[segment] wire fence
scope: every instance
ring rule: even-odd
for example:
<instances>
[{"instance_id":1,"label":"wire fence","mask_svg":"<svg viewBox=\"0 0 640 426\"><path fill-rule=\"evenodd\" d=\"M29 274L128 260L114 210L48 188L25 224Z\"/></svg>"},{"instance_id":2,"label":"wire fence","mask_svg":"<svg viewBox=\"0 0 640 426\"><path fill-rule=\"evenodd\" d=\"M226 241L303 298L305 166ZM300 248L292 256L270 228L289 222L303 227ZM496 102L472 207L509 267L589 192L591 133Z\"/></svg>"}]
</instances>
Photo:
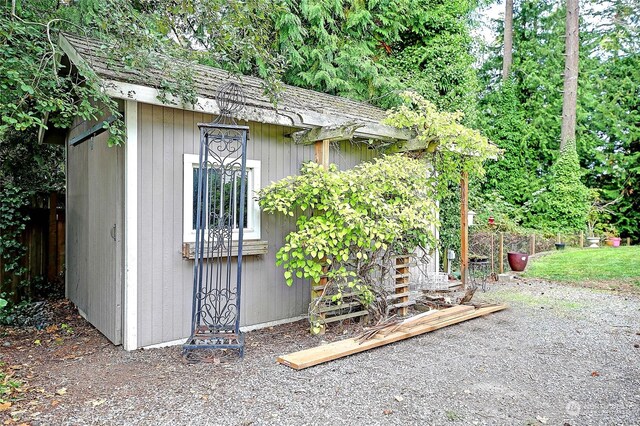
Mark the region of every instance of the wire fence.
<instances>
[{"instance_id":1,"label":"wire fence","mask_svg":"<svg viewBox=\"0 0 640 426\"><path fill-rule=\"evenodd\" d=\"M565 244L560 248L571 247L579 248L587 246L584 233L570 234L559 234L553 237L545 236L541 234L530 234L526 235L506 232L490 231L485 230L479 231L470 230L469 239L469 254L470 258L475 257L485 258L489 260L492 273L501 273L509 269L508 265L507 256L509 252L516 252L531 255L542 252L556 250L556 244ZM629 245L630 241L626 239L623 244Z\"/></svg>"}]
</instances>

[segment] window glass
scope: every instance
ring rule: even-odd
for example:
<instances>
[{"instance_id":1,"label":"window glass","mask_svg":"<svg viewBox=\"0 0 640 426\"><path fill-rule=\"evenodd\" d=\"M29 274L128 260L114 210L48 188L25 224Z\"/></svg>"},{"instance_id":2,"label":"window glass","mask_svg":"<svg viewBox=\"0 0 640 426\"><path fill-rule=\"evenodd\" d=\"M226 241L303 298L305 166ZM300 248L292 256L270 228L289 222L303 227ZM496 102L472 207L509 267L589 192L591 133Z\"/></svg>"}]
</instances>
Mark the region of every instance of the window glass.
<instances>
[{"instance_id":1,"label":"window glass","mask_svg":"<svg viewBox=\"0 0 640 426\"><path fill-rule=\"evenodd\" d=\"M212 168L208 170L208 187L204 192L203 197L209 196L207 216L208 216L208 224L207 228L216 228L222 226L228 225L233 217L233 229L238 229L240 216L240 209L241 173L238 171L227 171L223 178L218 169ZM194 230L196 227L198 184L199 172L199 168L193 168L193 211L192 224ZM246 170L247 180L245 186L244 209L244 228L249 228L248 217L248 208L249 194L248 175L251 170Z\"/></svg>"}]
</instances>

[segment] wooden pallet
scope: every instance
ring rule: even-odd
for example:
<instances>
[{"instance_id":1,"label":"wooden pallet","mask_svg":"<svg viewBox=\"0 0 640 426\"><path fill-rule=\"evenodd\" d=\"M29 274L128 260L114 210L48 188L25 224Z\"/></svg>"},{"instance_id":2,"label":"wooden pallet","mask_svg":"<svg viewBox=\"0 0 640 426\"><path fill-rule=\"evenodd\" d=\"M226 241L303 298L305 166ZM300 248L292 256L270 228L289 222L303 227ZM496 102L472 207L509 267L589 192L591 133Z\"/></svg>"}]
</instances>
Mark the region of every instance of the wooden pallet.
<instances>
[{"instance_id":1,"label":"wooden pallet","mask_svg":"<svg viewBox=\"0 0 640 426\"><path fill-rule=\"evenodd\" d=\"M310 313L311 331L312 334L324 334L326 325L330 323L354 318L365 317L368 315L368 311L357 299L360 293L354 289L342 294L342 299L353 298L351 301L336 303L331 303L332 294L324 294L325 288L328 284L327 276L328 264L323 264L323 274L318 281L311 284L311 305L320 304L324 304Z\"/></svg>"},{"instance_id":2,"label":"wooden pallet","mask_svg":"<svg viewBox=\"0 0 640 426\"><path fill-rule=\"evenodd\" d=\"M413 321L409 318L389 333L382 331L376 334L373 338L363 341L353 338L335 342L285 355L277 358L277 362L297 370L306 368L378 347L426 333L448 326L505 309L507 305L488 305L477 308L471 306L459 305L439 311L431 311L425 314L421 314L417 320Z\"/></svg>"},{"instance_id":3,"label":"wooden pallet","mask_svg":"<svg viewBox=\"0 0 640 426\"><path fill-rule=\"evenodd\" d=\"M408 306L414 305L414 302L409 300L410 288L409 289L410 273L409 267L410 265L410 256L395 256L394 274L393 277L395 281L394 289L395 293L388 299L392 299L388 303L388 310L396 309L396 314L400 316L406 316L408 313Z\"/></svg>"}]
</instances>

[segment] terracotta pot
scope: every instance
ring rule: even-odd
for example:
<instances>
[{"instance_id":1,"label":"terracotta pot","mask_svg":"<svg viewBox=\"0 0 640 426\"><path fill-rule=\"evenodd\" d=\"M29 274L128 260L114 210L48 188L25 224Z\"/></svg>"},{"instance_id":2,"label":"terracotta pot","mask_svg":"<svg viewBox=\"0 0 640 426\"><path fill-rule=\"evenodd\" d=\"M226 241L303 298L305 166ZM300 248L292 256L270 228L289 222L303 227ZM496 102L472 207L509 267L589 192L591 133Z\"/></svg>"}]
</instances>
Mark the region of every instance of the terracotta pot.
<instances>
[{"instance_id":1,"label":"terracotta pot","mask_svg":"<svg viewBox=\"0 0 640 426\"><path fill-rule=\"evenodd\" d=\"M519 272L523 272L526 267L528 260L529 255L525 253L513 252L509 252L507 255L509 265L512 271Z\"/></svg>"},{"instance_id":2,"label":"terracotta pot","mask_svg":"<svg viewBox=\"0 0 640 426\"><path fill-rule=\"evenodd\" d=\"M608 245L610 245L614 247L619 247L621 242L621 238L619 237L609 237L607 243L608 241Z\"/></svg>"}]
</instances>

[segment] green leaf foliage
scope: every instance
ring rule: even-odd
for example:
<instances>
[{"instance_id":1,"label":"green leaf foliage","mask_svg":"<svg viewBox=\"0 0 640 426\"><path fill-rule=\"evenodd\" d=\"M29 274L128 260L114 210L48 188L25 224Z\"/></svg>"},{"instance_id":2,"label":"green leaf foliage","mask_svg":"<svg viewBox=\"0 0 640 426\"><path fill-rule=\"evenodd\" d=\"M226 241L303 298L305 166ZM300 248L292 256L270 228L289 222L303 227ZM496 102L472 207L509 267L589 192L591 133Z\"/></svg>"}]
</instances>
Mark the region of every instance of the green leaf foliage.
<instances>
[{"instance_id":1,"label":"green leaf foliage","mask_svg":"<svg viewBox=\"0 0 640 426\"><path fill-rule=\"evenodd\" d=\"M289 62L283 79L291 84L356 99L368 100L383 107L395 106L398 98L394 94L407 89L416 91L445 110L463 110L469 115L473 115L478 86L472 63L469 16L477 5L477 1L463 0L436 2L428 0L387 0L373 1L351 0L291 0L287 2L289 9L277 18L275 28L277 32L277 45Z\"/></svg>"},{"instance_id":2,"label":"green leaf foliage","mask_svg":"<svg viewBox=\"0 0 640 426\"><path fill-rule=\"evenodd\" d=\"M298 215L297 230L287 235L285 244L277 253L277 263L285 268L284 276L288 285L292 285L294 276L318 282L323 272L323 263L329 264L328 279L337 280L357 276L359 271L372 271L365 267L380 258L389 249L397 253L411 252L418 246L433 250L436 242L434 232L437 223L436 214L435 189L424 161L416 160L400 155L390 155L361 164L350 170L340 171L332 164L328 171L315 163L305 163L299 176L291 176L263 188L258 195L261 206L266 213L278 213L290 216Z\"/></svg>"},{"instance_id":3,"label":"green leaf foliage","mask_svg":"<svg viewBox=\"0 0 640 426\"><path fill-rule=\"evenodd\" d=\"M501 80L502 53L497 49L481 69L480 76L486 88L481 97L478 121L485 134L505 152L495 164L489 164L485 181L481 184L480 192L484 198L495 194L513 207L513 213L522 226L556 230L564 224L573 228L577 223L560 219L567 214L561 202L553 205L558 208L555 216L548 211L540 217L542 193L551 192L552 176L559 174L555 164L560 155L559 141L562 105L562 75L564 64L564 47L565 11L563 5L549 0L524 0L515 4L513 67L510 80ZM617 227L623 236L640 239L640 197L637 192L640 136L640 87L637 83L640 78L640 25L637 18L640 14L640 4L633 0L612 0L604 8L585 3L581 9L580 36L580 54L576 146L579 164L585 170L579 177L583 184L601 191L604 203L619 199L611 208L611 225ZM501 22L496 29L500 41L503 29Z\"/></svg>"},{"instance_id":4,"label":"green leaf foliage","mask_svg":"<svg viewBox=\"0 0 640 426\"><path fill-rule=\"evenodd\" d=\"M366 277L359 276L359 272L371 273L370 265L389 249L395 253L411 253L419 246L429 251L437 247L434 231L437 224L437 200L445 199L460 179L462 171L472 176L483 175L483 161L498 154L499 150L477 131L463 126L461 113L439 112L434 105L414 92L404 92L402 96L403 103L390 111L384 123L414 131L414 142L423 145L428 151L426 158L414 159L404 155L388 155L368 163L362 163L351 170L339 171L333 166L326 170L314 163L305 163L300 176L288 177L261 190L258 197L264 212L279 213L292 217L298 214L297 229L286 237L286 243L277 253L278 264L284 265L286 283L292 285L294 277L309 279L317 282L323 274L323 263L330 265L328 277L335 280L343 279L355 273L347 267L354 258L357 264L355 275L367 282Z\"/></svg>"},{"instance_id":5,"label":"green leaf foliage","mask_svg":"<svg viewBox=\"0 0 640 426\"><path fill-rule=\"evenodd\" d=\"M552 168L549 178L548 186L534 194L531 201L527 204L528 223L532 224L534 228L553 231L579 231L585 229L590 202L590 194L588 189L581 181L581 171L578 156L572 143L568 143L566 147L561 151L559 159Z\"/></svg>"}]
</instances>

